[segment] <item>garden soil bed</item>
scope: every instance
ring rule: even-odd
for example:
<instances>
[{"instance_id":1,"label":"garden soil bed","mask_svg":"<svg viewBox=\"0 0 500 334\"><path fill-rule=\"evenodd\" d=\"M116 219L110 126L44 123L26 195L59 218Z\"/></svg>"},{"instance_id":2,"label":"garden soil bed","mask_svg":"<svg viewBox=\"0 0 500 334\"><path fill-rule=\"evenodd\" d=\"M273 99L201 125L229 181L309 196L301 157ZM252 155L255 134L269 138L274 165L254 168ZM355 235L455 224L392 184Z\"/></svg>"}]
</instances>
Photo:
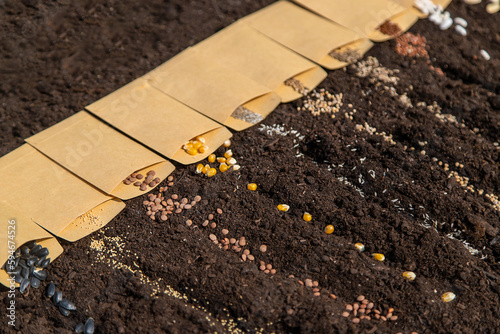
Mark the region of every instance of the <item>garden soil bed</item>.
<instances>
[{"instance_id":1,"label":"garden soil bed","mask_svg":"<svg viewBox=\"0 0 500 334\"><path fill-rule=\"evenodd\" d=\"M203 197L194 208L172 216L165 222L146 217L145 196L128 201L126 209L101 230L73 244L61 241L66 252L49 266L49 279L79 308L68 317L62 316L40 289L17 297L17 327L11 328L3 317L0 333L71 333L75 325L92 316L96 322L96 333L400 333L494 333L500 328L500 268L497 259L500 254L500 207L494 196L500 194L500 39L497 15L486 14L484 2L474 7L455 0L449 8L452 15L465 18L469 23L467 38L451 30L441 31L430 21L420 20L409 32L425 37L429 57L412 58L397 53L395 40L376 45L364 59L372 61L331 72L319 88L333 94L343 94L340 110L315 116L308 109L317 98L313 95L278 107L266 120L248 130L234 134L231 147L241 168L208 178L195 173L195 166L178 166L165 196ZM263 0L135 1L70 1L0 0L0 156L20 146L24 139L64 119L238 19L272 2ZM353 304L359 295L367 297L384 316L391 307L398 320L364 319L357 324L342 315L347 304ZM223 250L208 237L225 238L221 229L228 229L227 238L244 238L255 261L241 261L242 251ZM455 293L456 299L446 304L439 296L448 291ZM260 260L274 267L276 274L260 271ZM403 279L402 272L411 270L418 276L413 282ZM370 254L384 253L386 261L377 263ZM201 226L211 213L215 228ZM318 282L319 291L305 285L307 279ZM9 301L6 292L0 292L3 310ZM485 61L479 50L488 50L492 60ZM277 204L289 204L289 212L278 211ZM326 235L323 228L334 224L334 234ZM313 216L309 223L301 218L306 210ZM259 186L255 192L245 189L253 181ZM364 253L353 247L358 242L365 244ZM259 250L261 245L268 245L264 253Z\"/></svg>"}]
</instances>

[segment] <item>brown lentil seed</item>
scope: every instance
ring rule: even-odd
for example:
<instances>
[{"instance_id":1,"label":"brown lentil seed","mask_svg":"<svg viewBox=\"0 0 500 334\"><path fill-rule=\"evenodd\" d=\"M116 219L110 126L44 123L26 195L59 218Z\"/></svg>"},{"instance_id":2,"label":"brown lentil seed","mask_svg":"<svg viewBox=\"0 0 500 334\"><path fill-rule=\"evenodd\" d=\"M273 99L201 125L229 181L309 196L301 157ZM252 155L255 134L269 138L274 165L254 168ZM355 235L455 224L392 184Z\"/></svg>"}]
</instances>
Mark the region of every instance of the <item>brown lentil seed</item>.
<instances>
[{"instance_id":1,"label":"brown lentil seed","mask_svg":"<svg viewBox=\"0 0 500 334\"><path fill-rule=\"evenodd\" d=\"M201 196L197 195L196 197L195 195L194 201L197 202L201 201Z\"/></svg>"},{"instance_id":2,"label":"brown lentil seed","mask_svg":"<svg viewBox=\"0 0 500 334\"><path fill-rule=\"evenodd\" d=\"M266 270L266 269L265 265L260 265L259 269L262 271Z\"/></svg>"},{"instance_id":3,"label":"brown lentil seed","mask_svg":"<svg viewBox=\"0 0 500 334\"><path fill-rule=\"evenodd\" d=\"M165 215L161 215L160 219L163 221L165 221L169 218Z\"/></svg>"},{"instance_id":4,"label":"brown lentil seed","mask_svg":"<svg viewBox=\"0 0 500 334\"><path fill-rule=\"evenodd\" d=\"M216 228L217 224L214 222L213 221L210 225L211 228L214 229Z\"/></svg>"},{"instance_id":5,"label":"brown lentil seed","mask_svg":"<svg viewBox=\"0 0 500 334\"><path fill-rule=\"evenodd\" d=\"M246 255L249 255L250 254L250 250L246 249L242 252Z\"/></svg>"},{"instance_id":6,"label":"brown lentil seed","mask_svg":"<svg viewBox=\"0 0 500 334\"><path fill-rule=\"evenodd\" d=\"M270 272L270 270L267 269L263 271L266 273L267 274L271 273Z\"/></svg>"},{"instance_id":7,"label":"brown lentil seed","mask_svg":"<svg viewBox=\"0 0 500 334\"><path fill-rule=\"evenodd\" d=\"M247 255L246 254L242 254L241 257L243 261L246 261L247 259Z\"/></svg>"},{"instance_id":8,"label":"brown lentil seed","mask_svg":"<svg viewBox=\"0 0 500 334\"><path fill-rule=\"evenodd\" d=\"M141 186L142 183L138 181L133 184L135 186Z\"/></svg>"},{"instance_id":9,"label":"brown lentil seed","mask_svg":"<svg viewBox=\"0 0 500 334\"><path fill-rule=\"evenodd\" d=\"M217 211L218 214L222 214L223 213L222 209L218 208Z\"/></svg>"},{"instance_id":10,"label":"brown lentil seed","mask_svg":"<svg viewBox=\"0 0 500 334\"><path fill-rule=\"evenodd\" d=\"M167 185L170 187L171 187L175 184L173 182L169 182Z\"/></svg>"},{"instance_id":11,"label":"brown lentil seed","mask_svg":"<svg viewBox=\"0 0 500 334\"><path fill-rule=\"evenodd\" d=\"M342 316L347 318L347 316L348 318L350 314L349 313L349 312L344 312L343 311Z\"/></svg>"},{"instance_id":12,"label":"brown lentil seed","mask_svg":"<svg viewBox=\"0 0 500 334\"><path fill-rule=\"evenodd\" d=\"M345 309L349 311L352 311L353 310L353 306L349 304L345 306L347 307Z\"/></svg>"},{"instance_id":13,"label":"brown lentil seed","mask_svg":"<svg viewBox=\"0 0 500 334\"><path fill-rule=\"evenodd\" d=\"M178 195L177 194L173 194L172 193L171 198L174 200L178 199Z\"/></svg>"},{"instance_id":14,"label":"brown lentil seed","mask_svg":"<svg viewBox=\"0 0 500 334\"><path fill-rule=\"evenodd\" d=\"M184 205L188 203L188 199L186 198L182 198L181 200L181 204L185 204Z\"/></svg>"},{"instance_id":15,"label":"brown lentil seed","mask_svg":"<svg viewBox=\"0 0 500 334\"><path fill-rule=\"evenodd\" d=\"M182 212L182 209L180 208L178 209L177 210L176 208L175 213L178 214Z\"/></svg>"},{"instance_id":16,"label":"brown lentil seed","mask_svg":"<svg viewBox=\"0 0 500 334\"><path fill-rule=\"evenodd\" d=\"M398 318L398 316L394 315L395 316L390 317L391 322L392 321L396 321Z\"/></svg>"},{"instance_id":17,"label":"brown lentil seed","mask_svg":"<svg viewBox=\"0 0 500 334\"><path fill-rule=\"evenodd\" d=\"M184 209L188 210L192 208L192 205L188 204L187 203L184 207Z\"/></svg>"},{"instance_id":18,"label":"brown lentil seed","mask_svg":"<svg viewBox=\"0 0 500 334\"><path fill-rule=\"evenodd\" d=\"M239 245L241 246L245 246L246 245L246 241L245 237L241 237L239 241Z\"/></svg>"},{"instance_id":19,"label":"brown lentil seed","mask_svg":"<svg viewBox=\"0 0 500 334\"><path fill-rule=\"evenodd\" d=\"M360 322L360 319L358 318L354 318L351 320L353 321L351 322L356 324Z\"/></svg>"},{"instance_id":20,"label":"brown lentil seed","mask_svg":"<svg viewBox=\"0 0 500 334\"><path fill-rule=\"evenodd\" d=\"M254 261L255 259L253 255L249 254L247 257L249 261Z\"/></svg>"},{"instance_id":21,"label":"brown lentil seed","mask_svg":"<svg viewBox=\"0 0 500 334\"><path fill-rule=\"evenodd\" d=\"M126 185L130 185L132 182L129 180L125 180L122 182Z\"/></svg>"},{"instance_id":22,"label":"brown lentil seed","mask_svg":"<svg viewBox=\"0 0 500 334\"><path fill-rule=\"evenodd\" d=\"M359 296L355 299L360 302L361 302L366 298L362 295Z\"/></svg>"},{"instance_id":23,"label":"brown lentil seed","mask_svg":"<svg viewBox=\"0 0 500 334\"><path fill-rule=\"evenodd\" d=\"M314 294L313 295L318 297L319 296L321 295L320 292L314 292Z\"/></svg>"},{"instance_id":24,"label":"brown lentil seed","mask_svg":"<svg viewBox=\"0 0 500 334\"><path fill-rule=\"evenodd\" d=\"M365 319L369 321L371 320L371 317L369 316L365 316Z\"/></svg>"},{"instance_id":25,"label":"brown lentil seed","mask_svg":"<svg viewBox=\"0 0 500 334\"><path fill-rule=\"evenodd\" d=\"M226 235L230 232L226 229L222 229L221 233L222 231L222 234Z\"/></svg>"},{"instance_id":26,"label":"brown lentil seed","mask_svg":"<svg viewBox=\"0 0 500 334\"><path fill-rule=\"evenodd\" d=\"M265 252L267 251L267 246L265 245L261 245L259 248L260 252L264 253Z\"/></svg>"},{"instance_id":27,"label":"brown lentil seed","mask_svg":"<svg viewBox=\"0 0 500 334\"><path fill-rule=\"evenodd\" d=\"M366 307L369 309L372 309L374 306L374 304L372 303L368 303Z\"/></svg>"},{"instance_id":28,"label":"brown lentil seed","mask_svg":"<svg viewBox=\"0 0 500 334\"><path fill-rule=\"evenodd\" d=\"M136 177L138 180L142 179L144 176L141 174L137 174Z\"/></svg>"},{"instance_id":29,"label":"brown lentil seed","mask_svg":"<svg viewBox=\"0 0 500 334\"><path fill-rule=\"evenodd\" d=\"M151 170L147 172L147 175L150 176L154 176L156 174L154 170Z\"/></svg>"},{"instance_id":30,"label":"brown lentil seed","mask_svg":"<svg viewBox=\"0 0 500 334\"><path fill-rule=\"evenodd\" d=\"M384 316L380 316L380 319L383 321L387 321L387 318Z\"/></svg>"},{"instance_id":31,"label":"brown lentil seed","mask_svg":"<svg viewBox=\"0 0 500 334\"><path fill-rule=\"evenodd\" d=\"M212 241L217 240L217 238L214 234L210 234L209 237Z\"/></svg>"},{"instance_id":32,"label":"brown lentil seed","mask_svg":"<svg viewBox=\"0 0 500 334\"><path fill-rule=\"evenodd\" d=\"M153 181L157 183L160 183L161 182L160 177L159 179L158 177L153 180Z\"/></svg>"},{"instance_id":33,"label":"brown lentil seed","mask_svg":"<svg viewBox=\"0 0 500 334\"><path fill-rule=\"evenodd\" d=\"M173 181L173 176L170 176L166 179L169 181Z\"/></svg>"},{"instance_id":34,"label":"brown lentil seed","mask_svg":"<svg viewBox=\"0 0 500 334\"><path fill-rule=\"evenodd\" d=\"M214 215L213 214L209 214L208 217L209 220L213 220L214 219Z\"/></svg>"},{"instance_id":35,"label":"brown lentil seed","mask_svg":"<svg viewBox=\"0 0 500 334\"><path fill-rule=\"evenodd\" d=\"M209 221L207 220L205 220L202 224L203 227L205 227L209 225Z\"/></svg>"}]
</instances>

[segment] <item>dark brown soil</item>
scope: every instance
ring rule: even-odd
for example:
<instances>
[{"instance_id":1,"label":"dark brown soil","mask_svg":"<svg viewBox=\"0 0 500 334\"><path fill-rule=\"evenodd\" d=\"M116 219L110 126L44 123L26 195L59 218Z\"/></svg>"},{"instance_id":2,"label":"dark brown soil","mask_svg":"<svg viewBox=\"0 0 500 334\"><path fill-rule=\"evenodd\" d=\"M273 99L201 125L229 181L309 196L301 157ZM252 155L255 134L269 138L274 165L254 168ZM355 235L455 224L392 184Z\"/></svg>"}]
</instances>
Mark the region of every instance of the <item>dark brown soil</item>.
<instances>
[{"instance_id":1,"label":"dark brown soil","mask_svg":"<svg viewBox=\"0 0 500 334\"><path fill-rule=\"evenodd\" d=\"M500 36L497 30L498 16L485 13L485 3L473 7L456 0L449 9L453 16L463 16L469 23L467 38L451 30L441 31L428 20L420 20L410 31L426 38L429 59L404 57L395 52L396 40L376 45L367 56L376 57L383 67L397 70L398 84L384 83L380 78L359 77L355 66L331 72L320 87L332 93L343 93L343 105L335 118L297 110L305 101L280 105L262 124L234 135L232 148L242 169L206 178L194 173L195 166L179 167L173 174L175 184L164 195L202 196L202 201L191 210L173 216L166 222L148 219L143 203L147 195L127 202L127 208L103 230L73 244L62 242L66 252L49 267L49 278L79 309L64 318L39 289L26 296L17 295L17 326L12 330L3 318L0 333L71 333L75 325L90 316L96 320L96 333L222 333L229 332L272 333L495 333L500 327L499 209L485 194L500 195L500 150L494 143L500 141ZM9 0L0 2L0 131L0 156L20 146L24 139L60 121L153 68L239 18L272 2L267 0L129 1L66 1ZM340 314L362 294L384 313L392 306L397 321L363 320L357 325ZM256 262L243 262L233 250L224 251L208 238L213 232L220 240L222 228L229 230L228 238L244 236ZM307 279L319 282L321 296L314 296L312 288L299 284ZM274 275L259 271L259 260L271 264L278 272ZM216 229L201 227L210 213L215 214ZM440 295L449 290L458 296L450 303L441 302ZM418 276L412 283L403 279L402 271L413 270ZM374 262L370 253L385 253L385 262ZM307 224L301 217L305 211L312 213L313 220ZM265 131L282 125L286 135ZM277 211L277 204L290 204L289 212ZM492 60L481 59L480 49L488 50ZM322 231L330 223L336 228L329 236ZM354 248L356 241L366 245L363 254ZM254 193L245 188L251 181L259 186ZM8 305L7 293L0 292L1 305ZM478 253L473 256L462 242L448 236L464 241ZM469 181L450 176L452 170ZM258 251L261 244L268 245L265 254ZM190 228L184 223L190 218L194 223ZM429 108L435 101L441 110Z\"/></svg>"}]
</instances>

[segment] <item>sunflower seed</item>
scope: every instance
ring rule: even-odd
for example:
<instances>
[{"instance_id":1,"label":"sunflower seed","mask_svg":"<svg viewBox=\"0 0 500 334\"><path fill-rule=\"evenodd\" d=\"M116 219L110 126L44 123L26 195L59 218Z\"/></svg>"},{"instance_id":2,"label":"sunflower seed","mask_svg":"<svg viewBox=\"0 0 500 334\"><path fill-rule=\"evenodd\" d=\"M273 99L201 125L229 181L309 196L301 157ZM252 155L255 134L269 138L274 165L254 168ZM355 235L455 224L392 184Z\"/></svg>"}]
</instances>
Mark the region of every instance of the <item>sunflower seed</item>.
<instances>
[{"instance_id":1,"label":"sunflower seed","mask_svg":"<svg viewBox=\"0 0 500 334\"><path fill-rule=\"evenodd\" d=\"M38 245L34 246L34 247L30 249L29 254L32 255L33 255L42 249L44 247L41 245Z\"/></svg>"},{"instance_id":2,"label":"sunflower seed","mask_svg":"<svg viewBox=\"0 0 500 334\"><path fill-rule=\"evenodd\" d=\"M30 280L28 279L24 279L20 282L20 286L19 289L20 293L24 294L28 292L30 284Z\"/></svg>"},{"instance_id":3,"label":"sunflower seed","mask_svg":"<svg viewBox=\"0 0 500 334\"><path fill-rule=\"evenodd\" d=\"M76 325L75 328L75 332L78 333L83 333L83 332L85 328L84 324L82 323L80 323Z\"/></svg>"},{"instance_id":4,"label":"sunflower seed","mask_svg":"<svg viewBox=\"0 0 500 334\"><path fill-rule=\"evenodd\" d=\"M55 291L54 296L53 294L52 300L55 306L56 304L56 306L61 302L62 298L62 292L60 291Z\"/></svg>"},{"instance_id":5,"label":"sunflower seed","mask_svg":"<svg viewBox=\"0 0 500 334\"><path fill-rule=\"evenodd\" d=\"M63 316L67 316L66 317L70 315L70 311L66 309L61 306L58 307L58 308L60 312Z\"/></svg>"},{"instance_id":6,"label":"sunflower seed","mask_svg":"<svg viewBox=\"0 0 500 334\"><path fill-rule=\"evenodd\" d=\"M76 307L74 303L69 300L65 298L63 298L59 304L59 306L65 308L67 310L72 311L76 310Z\"/></svg>"},{"instance_id":7,"label":"sunflower seed","mask_svg":"<svg viewBox=\"0 0 500 334\"><path fill-rule=\"evenodd\" d=\"M34 254L36 256L39 258L45 257L49 254L49 250L47 248L43 248L41 249Z\"/></svg>"},{"instance_id":8,"label":"sunflower seed","mask_svg":"<svg viewBox=\"0 0 500 334\"><path fill-rule=\"evenodd\" d=\"M21 272L21 276L25 279L28 279L29 277L30 272L28 268L23 268Z\"/></svg>"},{"instance_id":9,"label":"sunflower seed","mask_svg":"<svg viewBox=\"0 0 500 334\"><path fill-rule=\"evenodd\" d=\"M51 258L46 258L48 259L43 260L41 264L42 269L43 268L46 268L50 263L51 262Z\"/></svg>"},{"instance_id":10,"label":"sunflower seed","mask_svg":"<svg viewBox=\"0 0 500 334\"><path fill-rule=\"evenodd\" d=\"M50 282L46 289L46 294L45 292L46 297L51 298L54 296L55 292L55 286L53 282Z\"/></svg>"},{"instance_id":11,"label":"sunflower seed","mask_svg":"<svg viewBox=\"0 0 500 334\"><path fill-rule=\"evenodd\" d=\"M33 288L38 289L40 286L40 281L39 279L35 277L31 277L30 281L31 285Z\"/></svg>"},{"instance_id":12,"label":"sunflower seed","mask_svg":"<svg viewBox=\"0 0 500 334\"><path fill-rule=\"evenodd\" d=\"M94 332L94 320L93 318L89 318L85 323L84 334L93 334Z\"/></svg>"},{"instance_id":13,"label":"sunflower seed","mask_svg":"<svg viewBox=\"0 0 500 334\"><path fill-rule=\"evenodd\" d=\"M47 277L48 275L46 271L42 270L34 270L33 272L33 276L40 280L40 281L44 281Z\"/></svg>"}]
</instances>

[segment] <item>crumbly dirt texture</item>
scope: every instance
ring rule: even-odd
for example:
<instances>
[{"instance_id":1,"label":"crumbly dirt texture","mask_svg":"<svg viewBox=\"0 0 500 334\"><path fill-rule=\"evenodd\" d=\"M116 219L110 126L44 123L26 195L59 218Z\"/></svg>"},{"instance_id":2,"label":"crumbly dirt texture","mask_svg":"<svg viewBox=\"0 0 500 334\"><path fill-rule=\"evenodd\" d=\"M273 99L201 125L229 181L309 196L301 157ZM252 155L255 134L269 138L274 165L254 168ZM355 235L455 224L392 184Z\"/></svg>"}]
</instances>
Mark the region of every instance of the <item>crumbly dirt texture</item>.
<instances>
[{"instance_id":1,"label":"crumbly dirt texture","mask_svg":"<svg viewBox=\"0 0 500 334\"><path fill-rule=\"evenodd\" d=\"M17 327L11 328L2 317L1 333L71 333L75 325L93 316L97 333L409 333L493 333L500 328L500 267L497 261L500 251L500 148L500 40L497 15L486 14L484 2L474 7L455 0L447 10L469 21L467 38L459 35L451 28L444 32L428 20L421 20L409 31L423 37L429 57L412 57L396 53L396 40L378 44L359 62L331 73L315 92L292 103L282 104L260 124L234 135L231 148L241 169L207 177L195 173L195 166L177 166L173 182L163 196L203 197L197 205L163 221L146 216L147 194L127 202L127 208L100 231L72 244L62 241L66 252L48 267L49 278L79 309L64 318L40 290L31 290L28 296L17 295ZM24 139L80 111L84 106L108 94L245 15L272 3L266 0L129 1L67 1L9 0L0 2L0 116L1 156L20 146ZM365 320L353 323L354 314L344 317L346 305L354 303L359 295L367 297L382 314L393 308L397 321ZM308 101L322 92L342 98L342 105L328 112L311 110ZM239 253L221 249L214 240L245 237L246 244ZM447 291L457 294L454 300L445 304L439 297ZM276 273L260 271L260 261L271 264ZM6 292L0 292L2 315L9 301ZM414 282L403 279L403 271L417 273ZM243 249L249 250L255 261L242 261ZM211 213L215 228L201 226ZM377 263L370 254L383 253L386 261ZM489 52L492 60L486 61L480 55L481 48ZM278 203L291 206L287 212L277 210ZM334 233L326 235L323 228L334 224ZM301 218L306 210L313 217L309 223ZM357 242L365 244L364 253L353 247ZM247 183L257 183L257 191L247 190ZM316 291L309 280L319 282Z\"/></svg>"}]
</instances>

